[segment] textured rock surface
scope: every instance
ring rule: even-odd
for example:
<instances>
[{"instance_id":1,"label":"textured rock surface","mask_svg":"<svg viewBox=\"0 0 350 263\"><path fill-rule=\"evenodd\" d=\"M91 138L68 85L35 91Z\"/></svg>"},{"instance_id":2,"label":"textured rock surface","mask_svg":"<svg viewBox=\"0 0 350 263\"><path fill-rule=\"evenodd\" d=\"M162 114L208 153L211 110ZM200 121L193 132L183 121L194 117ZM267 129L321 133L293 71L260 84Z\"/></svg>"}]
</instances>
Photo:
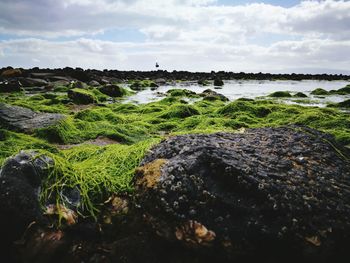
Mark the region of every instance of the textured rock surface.
<instances>
[{"instance_id":1,"label":"textured rock surface","mask_svg":"<svg viewBox=\"0 0 350 263\"><path fill-rule=\"evenodd\" d=\"M28 224L41 217L41 211L39 203L39 196L42 177L45 176L50 166L53 165L53 160L45 156L36 157L39 155L34 152L22 152L17 155L7 160L4 164L0 171L0 215L0 226L1 242L18 239L28 225Z\"/></svg>"},{"instance_id":2,"label":"textured rock surface","mask_svg":"<svg viewBox=\"0 0 350 263\"><path fill-rule=\"evenodd\" d=\"M206 89L208 90L204 90L201 94L202 97L203 95L203 100L211 101L220 100L225 102L230 100L225 96L210 89Z\"/></svg>"},{"instance_id":3,"label":"textured rock surface","mask_svg":"<svg viewBox=\"0 0 350 263\"><path fill-rule=\"evenodd\" d=\"M332 137L323 133L310 129L298 127L286 127L284 128L266 128L249 130L242 134L219 133L208 135L187 135L172 137L159 144L145 157L135 179L137 198L145 219L157 234L168 240L177 240L189 247L214 249L214 253L230 258L264 257L265 262L282 260L286 261L301 260L324 262L349 254L350 242L350 172L349 159L337 149Z\"/></svg>"},{"instance_id":4,"label":"textured rock surface","mask_svg":"<svg viewBox=\"0 0 350 263\"><path fill-rule=\"evenodd\" d=\"M90 104L96 102L96 100L93 95L88 92L85 92L84 90L76 88L73 89L69 90L68 91L68 96L74 103L79 104Z\"/></svg>"},{"instance_id":5,"label":"textured rock surface","mask_svg":"<svg viewBox=\"0 0 350 263\"><path fill-rule=\"evenodd\" d=\"M62 114L46 113L38 113L26 108L4 104L0 102L0 127L23 132L31 133L36 129L50 126L55 124L66 117Z\"/></svg>"},{"instance_id":6,"label":"textured rock surface","mask_svg":"<svg viewBox=\"0 0 350 263\"><path fill-rule=\"evenodd\" d=\"M99 89L102 93L112 97L121 97L125 94L124 89L114 84L107 84Z\"/></svg>"}]
</instances>

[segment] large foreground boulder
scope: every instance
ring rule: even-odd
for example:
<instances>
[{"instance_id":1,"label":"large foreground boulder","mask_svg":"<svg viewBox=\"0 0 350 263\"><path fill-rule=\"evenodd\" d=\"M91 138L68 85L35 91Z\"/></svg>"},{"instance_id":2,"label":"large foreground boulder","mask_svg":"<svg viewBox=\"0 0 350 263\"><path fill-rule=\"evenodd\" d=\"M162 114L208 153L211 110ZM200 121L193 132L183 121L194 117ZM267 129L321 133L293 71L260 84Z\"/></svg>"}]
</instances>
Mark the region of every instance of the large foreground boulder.
<instances>
[{"instance_id":1,"label":"large foreground boulder","mask_svg":"<svg viewBox=\"0 0 350 263\"><path fill-rule=\"evenodd\" d=\"M38 113L31 110L27 108L0 103L0 128L4 128L16 131L24 132L29 133L33 132L35 129L47 127L56 124L61 120L65 118L65 116L61 114L47 113Z\"/></svg>"},{"instance_id":2,"label":"large foreground boulder","mask_svg":"<svg viewBox=\"0 0 350 263\"><path fill-rule=\"evenodd\" d=\"M146 221L157 234L169 241L179 242L198 251L209 251L225 259L256 260L260 262L313 262L332 262L350 254L350 166L347 157L329 135L308 128L292 127L254 129L238 134L228 133L185 135L171 137L153 148L143 161L135 177L137 200Z\"/></svg>"}]
</instances>

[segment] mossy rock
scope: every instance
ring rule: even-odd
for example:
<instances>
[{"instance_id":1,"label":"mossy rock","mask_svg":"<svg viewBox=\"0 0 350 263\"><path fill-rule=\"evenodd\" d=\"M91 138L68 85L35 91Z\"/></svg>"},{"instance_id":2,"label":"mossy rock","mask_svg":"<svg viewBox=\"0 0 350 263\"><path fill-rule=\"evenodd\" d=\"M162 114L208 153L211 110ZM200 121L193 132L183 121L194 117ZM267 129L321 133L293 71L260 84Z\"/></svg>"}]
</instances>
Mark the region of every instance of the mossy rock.
<instances>
[{"instance_id":1,"label":"mossy rock","mask_svg":"<svg viewBox=\"0 0 350 263\"><path fill-rule=\"evenodd\" d=\"M203 86L207 86L211 83L209 81L204 79L201 79L197 81L197 84Z\"/></svg>"},{"instance_id":2,"label":"mossy rock","mask_svg":"<svg viewBox=\"0 0 350 263\"><path fill-rule=\"evenodd\" d=\"M293 97L300 98L305 98L309 97L305 94L301 92L297 92L294 96L293 94Z\"/></svg>"},{"instance_id":3,"label":"mossy rock","mask_svg":"<svg viewBox=\"0 0 350 263\"><path fill-rule=\"evenodd\" d=\"M168 111L160 116L160 117L168 119L173 118L185 118L196 115L200 115L200 114L199 110L195 107L190 105L186 105L178 104L179 105L174 105L170 107Z\"/></svg>"},{"instance_id":4,"label":"mossy rock","mask_svg":"<svg viewBox=\"0 0 350 263\"><path fill-rule=\"evenodd\" d=\"M79 104L87 104L96 103L97 101L97 99L95 95L91 91L77 88L73 88L75 89L68 90L68 96L74 103Z\"/></svg>"},{"instance_id":5,"label":"mossy rock","mask_svg":"<svg viewBox=\"0 0 350 263\"><path fill-rule=\"evenodd\" d=\"M192 97L196 95L197 95L196 92L186 89L172 89L167 91L167 94L173 97Z\"/></svg>"},{"instance_id":6,"label":"mossy rock","mask_svg":"<svg viewBox=\"0 0 350 263\"><path fill-rule=\"evenodd\" d=\"M339 90L331 90L330 93L333 94L342 95L346 95L350 94L350 85L347 85L346 87L338 89Z\"/></svg>"},{"instance_id":7,"label":"mossy rock","mask_svg":"<svg viewBox=\"0 0 350 263\"><path fill-rule=\"evenodd\" d=\"M154 88L160 87L154 81L148 80L135 80L137 81L133 81L130 86L130 89L137 91L140 91L145 89L149 87Z\"/></svg>"},{"instance_id":8,"label":"mossy rock","mask_svg":"<svg viewBox=\"0 0 350 263\"><path fill-rule=\"evenodd\" d=\"M111 97L122 97L128 94L128 91L125 89L117 85L113 84L109 84L99 88L99 90L100 92Z\"/></svg>"},{"instance_id":9,"label":"mossy rock","mask_svg":"<svg viewBox=\"0 0 350 263\"><path fill-rule=\"evenodd\" d=\"M329 95L329 92L321 88L318 88L314 90L310 93L313 95L321 96L325 95Z\"/></svg>"},{"instance_id":10,"label":"mossy rock","mask_svg":"<svg viewBox=\"0 0 350 263\"><path fill-rule=\"evenodd\" d=\"M350 99L346 100L342 102L336 104L336 107L343 108L350 108Z\"/></svg>"},{"instance_id":11,"label":"mossy rock","mask_svg":"<svg viewBox=\"0 0 350 263\"><path fill-rule=\"evenodd\" d=\"M248 114L255 117L259 117L260 118L265 117L271 113L271 109L265 106L259 106L254 104L250 102L242 101L234 101L222 107L217 110L217 114L221 115L235 118L243 113Z\"/></svg>"},{"instance_id":12,"label":"mossy rock","mask_svg":"<svg viewBox=\"0 0 350 263\"><path fill-rule=\"evenodd\" d=\"M214 79L214 86L223 86L224 84L223 80L217 77Z\"/></svg>"},{"instance_id":13,"label":"mossy rock","mask_svg":"<svg viewBox=\"0 0 350 263\"><path fill-rule=\"evenodd\" d=\"M292 97L292 95L287 91L278 91L276 92L275 92L269 95L269 97L279 98L283 98Z\"/></svg>"}]
</instances>

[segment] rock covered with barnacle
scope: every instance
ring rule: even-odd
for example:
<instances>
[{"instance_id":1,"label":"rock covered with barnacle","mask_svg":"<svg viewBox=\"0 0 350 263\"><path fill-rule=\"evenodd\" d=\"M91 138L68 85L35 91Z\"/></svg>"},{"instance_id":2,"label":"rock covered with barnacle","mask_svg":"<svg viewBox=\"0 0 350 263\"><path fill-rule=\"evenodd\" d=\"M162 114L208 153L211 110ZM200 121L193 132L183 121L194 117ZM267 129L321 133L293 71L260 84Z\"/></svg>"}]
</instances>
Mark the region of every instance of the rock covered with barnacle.
<instances>
[{"instance_id":1,"label":"rock covered with barnacle","mask_svg":"<svg viewBox=\"0 0 350 263\"><path fill-rule=\"evenodd\" d=\"M145 219L157 234L168 240L177 240L190 247L209 249L213 248L215 252L234 257L264 256L268 258L308 259L321 261L346 254L350 245L350 168L347 154L336 144L331 136L309 128L292 126L288 127L252 129L242 133L226 133L186 135L171 137L154 147L144 159L136 174L135 181L137 200Z\"/></svg>"}]
</instances>

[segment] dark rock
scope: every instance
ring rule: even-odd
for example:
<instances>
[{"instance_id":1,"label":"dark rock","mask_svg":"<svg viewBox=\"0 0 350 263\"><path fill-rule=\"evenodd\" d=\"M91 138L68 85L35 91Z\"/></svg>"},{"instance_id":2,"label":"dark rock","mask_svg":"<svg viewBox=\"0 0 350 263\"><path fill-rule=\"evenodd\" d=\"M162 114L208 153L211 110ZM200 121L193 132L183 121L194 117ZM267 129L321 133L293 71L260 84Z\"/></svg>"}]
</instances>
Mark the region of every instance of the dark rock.
<instances>
[{"instance_id":1,"label":"dark rock","mask_svg":"<svg viewBox=\"0 0 350 263\"><path fill-rule=\"evenodd\" d=\"M79 81L72 83L72 88L83 89L87 89L88 87L88 85L86 83Z\"/></svg>"},{"instance_id":2,"label":"dark rock","mask_svg":"<svg viewBox=\"0 0 350 263\"><path fill-rule=\"evenodd\" d=\"M314 90L310 93L313 95L323 96L324 95L329 95L329 92L321 88L318 88Z\"/></svg>"},{"instance_id":3,"label":"dark rock","mask_svg":"<svg viewBox=\"0 0 350 263\"><path fill-rule=\"evenodd\" d=\"M79 104L89 104L94 103L96 102L96 98L89 92L82 89L81 89L73 88L75 89L68 90L68 96L74 103Z\"/></svg>"},{"instance_id":4,"label":"dark rock","mask_svg":"<svg viewBox=\"0 0 350 263\"><path fill-rule=\"evenodd\" d=\"M270 97L279 98L283 98L292 97L292 95L287 91L277 91L272 93L268 96Z\"/></svg>"},{"instance_id":5,"label":"dark rock","mask_svg":"<svg viewBox=\"0 0 350 263\"><path fill-rule=\"evenodd\" d=\"M41 78L41 79L53 77L54 75L54 73L50 72L41 72L37 73L32 73L29 75L33 78Z\"/></svg>"},{"instance_id":6,"label":"dark rock","mask_svg":"<svg viewBox=\"0 0 350 263\"><path fill-rule=\"evenodd\" d=\"M0 127L16 131L30 133L37 129L46 127L57 124L60 121L66 117L62 114L46 113L38 113L31 110L30 109L17 106L8 105L0 102Z\"/></svg>"},{"instance_id":7,"label":"dark rock","mask_svg":"<svg viewBox=\"0 0 350 263\"><path fill-rule=\"evenodd\" d=\"M149 86L152 88L156 88L154 89L152 90L154 90L160 86L154 82L151 82Z\"/></svg>"},{"instance_id":8,"label":"dark rock","mask_svg":"<svg viewBox=\"0 0 350 263\"><path fill-rule=\"evenodd\" d=\"M207 89L201 93L201 96L203 96L203 100L211 101L220 100L225 102L230 100L225 96L210 89Z\"/></svg>"},{"instance_id":9,"label":"dark rock","mask_svg":"<svg viewBox=\"0 0 350 263\"><path fill-rule=\"evenodd\" d=\"M21 80L21 84L25 87L33 87L37 86L38 87L45 86L49 84L46 80L35 78L24 78L22 79Z\"/></svg>"},{"instance_id":10,"label":"dark rock","mask_svg":"<svg viewBox=\"0 0 350 263\"><path fill-rule=\"evenodd\" d=\"M38 155L38 153L31 151L33 152L22 152L17 155L6 160L0 172L0 211L1 215L0 220L0 238L2 241L17 240L30 223L41 218L41 211L39 203L39 197L41 182L42 178L47 175L48 171L53 164L53 160L46 156Z\"/></svg>"},{"instance_id":11,"label":"dark rock","mask_svg":"<svg viewBox=\"0 0 350 263\"><path fill-rule=\"evenodd\" d=\"M6 81L0 82L0 92L18 92L22 90L22 83L17 80L8 80L10 81Z\"/></svg>"},{"instance_id":12,"label":"dark rock","mask_svg":"<svg viewBox=\"0 0 350 263\"><path fill-rule=\"evenodd\" d=\"M113 84L107 84L99 89L101 93L102 93L111 97L121 97L125 95L126 93L126 92L123 88Z\"/></svg>"},{"instance_id":13,"label":"dark rock","mask_svg":"<svg viewBox=\"0 0 350 263\"><path fill-rule=\"evenodd\" d=\"M131 89L135 91L140 91L145 89L147 87L144 87L140 81L136 81L134 82L129 86L130 88Z\"/></svg>"},{"instance_id":14,"label":"dark rock","mask_svg":"<svg viewBox=\"0 0 350 263\"><path fill-rule=\"evenodd\" d=\"M336 104L336 107L345 108L350 108L350 99L346 100L342 102Z\"/></svg>"},{"instance_id":15,"label":"dark rock","mask_svg":"<svg viewBox=\"0 0 350 263\"><path fill-rule=\"evenodd\" d=\"M11 78L18 77L22 75L22 71L19 69L8 69L6 70L1 73L1 77L6 78Z\"/></svg>"},{"instance_id":16,"label":"dark rock","mask_svg":"<svg viewBox=\"0 0 350 263\"><path fill-rule=\"evenodd\" d=\"M289 127L252 129L242 134L221 133L205 135L186 135L171 137L154 147L142 162L135 178L136 200L148 225L152 227L155 233L170 241L177 241L200 251L204 250L231 260L239 259L243 261L264 259L264 262L330 262L349 257L350 225L350 166L348 157L329 135L307 128L293 126Z\"/></svg>"},{"instance_id":17,"label":"dark rock","mask_svg":"<svg viewBox=\"0 0 350 263\"><path fill-rule=\"evenodd\" d=\"M70 83L72 81L69 77L59 76L49 76L48 79L53 82L58 81L60 81Z\"/></svg>"},{"instance_id":18,"label":"dark rock","mask_svg":"<svg viewBox=\"0 0 350 263\"><path fill-rule=\"evenodd\" d=\"M302 98L306 98L309 97L305 94L301 92L297 92L293 97Z\"/></svg>"},{"instance_id":19,"label":"dark rock","mask_svg":"<svg viewBox=\"0 0 350 263\"><path fill-rule=\"evenodd\" d=\"M163 78L158 78L154 80L155 83L159 85L165 85L166 84L166 80Z\"/></svg>"},{"instance_id":20,"label":"dark rock","mask_svg":"<svg viewBox=\"0 0 350 263\"><path fill-rule=\"evenodd\" d=\"M68 73L70 74L67 74L71 76L71 77L83 82L89 82L91 80L90 77L87 72L81 69L78 68L74 70Z\"/></svg>"},{"instance_id":21,"label":"dark rock","mask_svg":"<svg viewBox=\"0 0 350 263\"><path fill-rule=\"evenodd\" d=\"M223 86L224 84L224 83L220 78L216 77L214 80L214 86Z\"/></svg>"},{"instance_id":22,"label":"dark rock","mask_svg":"<svg viewBox=\"0 0 350 263\"><path fill-rule=\"evenodd\" d=\"M90 86L95 87L100 86L100 83L98 82L99 81L93 80L88 83L89 85Z\"/></svg>"},{"instance_id":23,"label":"dark rock","mask_svg":"<svg viewBox=\"0 0 350 263\"><path fill-rule=\"evenodd\" d=\"M209 83L206 79L201 79L197 81L198 85L206 86L210 84Z\"/></svg>"}]
</instances>

